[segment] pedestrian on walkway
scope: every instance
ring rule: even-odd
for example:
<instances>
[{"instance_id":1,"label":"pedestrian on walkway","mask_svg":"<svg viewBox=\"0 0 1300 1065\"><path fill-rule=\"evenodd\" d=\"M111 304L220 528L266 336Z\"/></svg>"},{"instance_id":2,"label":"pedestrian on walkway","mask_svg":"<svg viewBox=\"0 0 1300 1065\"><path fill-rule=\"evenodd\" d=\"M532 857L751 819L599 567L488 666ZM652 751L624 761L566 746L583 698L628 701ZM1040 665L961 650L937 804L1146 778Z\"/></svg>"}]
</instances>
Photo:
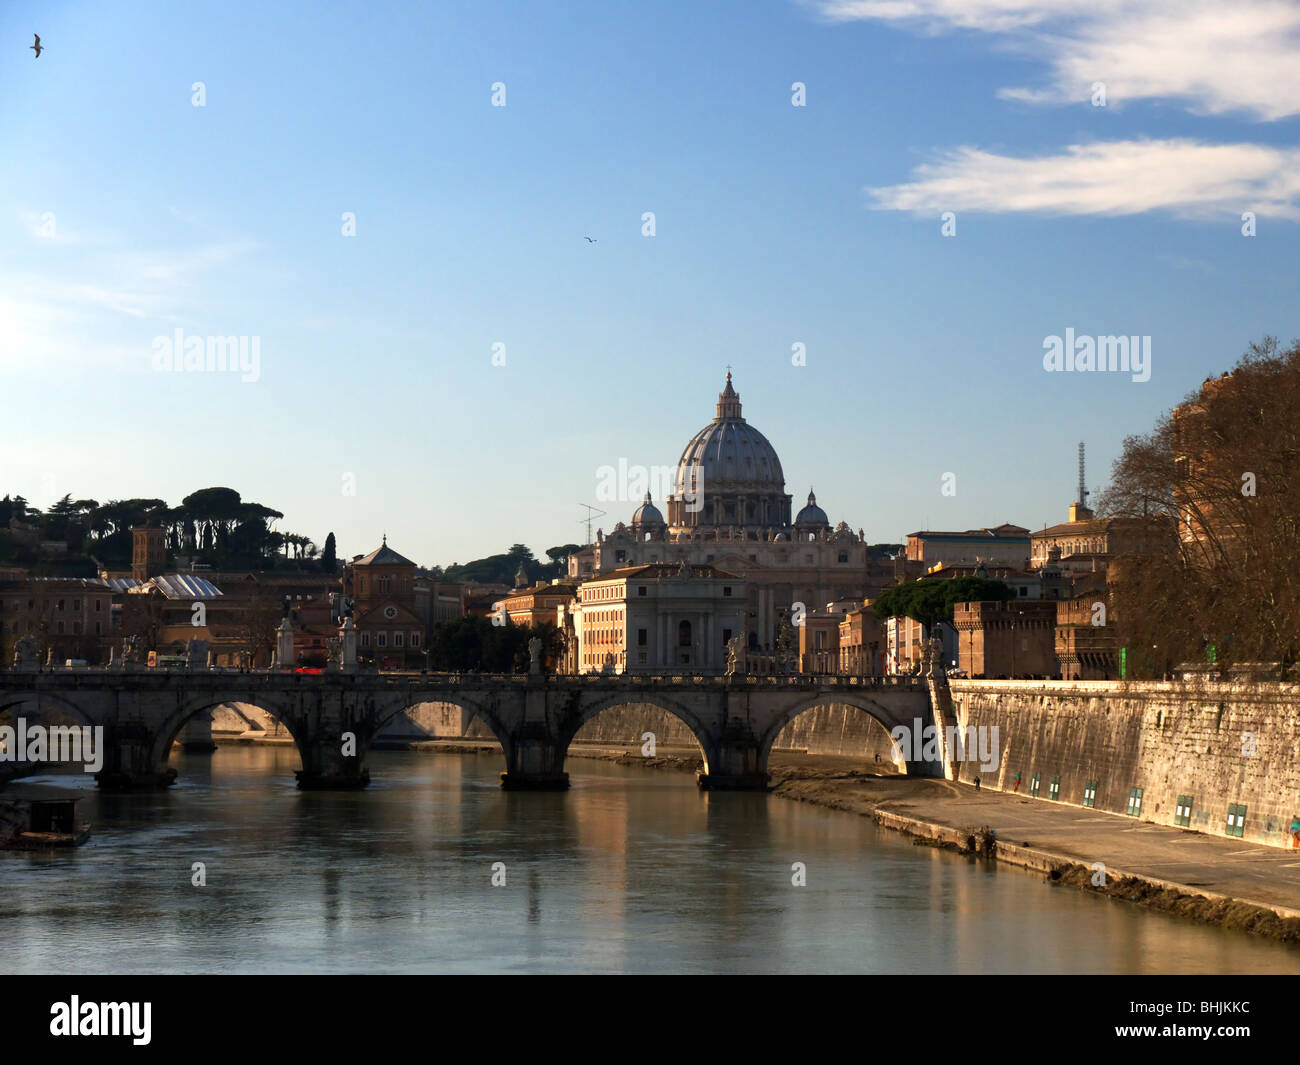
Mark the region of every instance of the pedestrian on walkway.
<instances>
[{"instance_id":1,"label":"pedestrian on walkway","mask_svg":"<svg viewBox=\"0 0 1300 1065\"><path fill-rule=\"evenodd\" d=\"M974 784L976 792L980 791L981 783L979 775L974 776Z\"/></svg>"}]
</instances>

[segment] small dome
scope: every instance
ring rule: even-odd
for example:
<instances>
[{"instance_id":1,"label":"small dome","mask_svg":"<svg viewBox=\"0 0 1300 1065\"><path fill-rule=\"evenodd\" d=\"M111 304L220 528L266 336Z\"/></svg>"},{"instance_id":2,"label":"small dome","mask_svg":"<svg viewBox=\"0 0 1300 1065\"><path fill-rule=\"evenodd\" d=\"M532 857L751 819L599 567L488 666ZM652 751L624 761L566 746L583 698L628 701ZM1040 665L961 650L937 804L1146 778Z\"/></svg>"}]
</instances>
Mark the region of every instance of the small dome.
<instances>
[{"instance_id":1,"label":"small dome","mask_svg":"<svg viewBox=\"0 0 1300 1065\"><path fill-rule=\"evenodd\" d=\"M662 525L666 524L664 516L652 502L650 493L646 492L642 505L637 508L632 517L632 526L643 526Z\"/></svg>"},{"instance_id":2,"label":"small dome","mask_svg":"<svg viewBox=\"0 0 1300 1065\"><path fill-rule=\"evenodd\" d=\"M829 520L825 512L817 505L814 493L810 490L806 506L800 510L795 520L795 525L817 525L829 527Z\"/></svg>"}]
</instances>

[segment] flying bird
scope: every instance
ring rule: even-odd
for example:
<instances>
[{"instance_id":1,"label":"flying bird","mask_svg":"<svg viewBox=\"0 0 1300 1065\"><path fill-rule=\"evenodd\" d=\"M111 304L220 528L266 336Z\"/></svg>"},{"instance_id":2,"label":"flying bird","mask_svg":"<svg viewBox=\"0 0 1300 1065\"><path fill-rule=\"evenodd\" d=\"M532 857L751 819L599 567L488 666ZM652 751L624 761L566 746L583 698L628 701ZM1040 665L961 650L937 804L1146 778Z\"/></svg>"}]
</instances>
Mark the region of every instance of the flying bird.
<instances>
[{"instance_id":1,"label":"flying bird","mask_svg":"<svg viewBox=\"0 0 1300 1065\"><path fill-rule=\"evenodd\" d=\"M39 35L34 34L35 42L32 46L28 46L35 51L35 58L39 58L39 56L43 50L43 49L40 43L40 39Z\"/></svg>"},{"instance_id":2,"label":"flying bird","mask_svg":"<svg viewBox=\"0 0 1300 1065\"><path fill-rule=\"evenodd\" d=\"M584 237L588 242L593 243L598 242L594 239L589 237Z\"/></svg>"}]
</instances>

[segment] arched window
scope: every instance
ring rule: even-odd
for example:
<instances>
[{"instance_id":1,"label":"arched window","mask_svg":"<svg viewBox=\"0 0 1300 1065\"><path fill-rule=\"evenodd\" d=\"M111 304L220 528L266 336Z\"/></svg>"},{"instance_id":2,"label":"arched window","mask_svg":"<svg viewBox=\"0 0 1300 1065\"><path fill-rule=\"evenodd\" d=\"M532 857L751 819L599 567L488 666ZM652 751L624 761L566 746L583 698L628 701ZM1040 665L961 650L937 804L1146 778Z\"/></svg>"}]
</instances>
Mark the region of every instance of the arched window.
<instances>
[{"instance_id":1,"label":"arched window","mask_svg":"<svg viewBox=\"0 0 1300 1065\"><path fill-rule=\"evenodd\" d=\"M691 623L686 620L682 620L678 627L678 641L680 647L690 647L692 643L692 638Z\"/></svg>"}]
</instances>

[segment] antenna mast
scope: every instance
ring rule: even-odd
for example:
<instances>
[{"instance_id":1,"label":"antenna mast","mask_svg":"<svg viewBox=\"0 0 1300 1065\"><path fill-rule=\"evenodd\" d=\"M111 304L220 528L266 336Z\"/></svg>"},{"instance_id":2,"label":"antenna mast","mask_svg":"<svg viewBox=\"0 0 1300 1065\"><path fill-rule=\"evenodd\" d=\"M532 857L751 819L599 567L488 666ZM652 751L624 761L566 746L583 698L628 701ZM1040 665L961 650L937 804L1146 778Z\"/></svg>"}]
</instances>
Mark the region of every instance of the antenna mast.
<instances>
[{"instance_id":1,"label":"antenna mast","mask_svg":"<svg viewBox=\"0 0 1300 1065\"><path fill-rule=\"evenodd\" d=\"M585 519L579 519L579 524L586 524L586 538L584 546L592 544L591 525L593 519L601 516L605 516L607 512L595 508L588 504L583 503L578 505L586 508L589 512Z\"/></svg>"},{"instance_id":2,"label":"antenna mast","mask_svg":"<svg viewBox=\"0 0 1300 1065\"><path fill-rule=\"evenodd\" d=\"M1084 442L1079 442L1078 447L1078 502L1081 507L1086 507L1088 493L1085 487L1085 446Z\"/></svg>"}]
</instances>

